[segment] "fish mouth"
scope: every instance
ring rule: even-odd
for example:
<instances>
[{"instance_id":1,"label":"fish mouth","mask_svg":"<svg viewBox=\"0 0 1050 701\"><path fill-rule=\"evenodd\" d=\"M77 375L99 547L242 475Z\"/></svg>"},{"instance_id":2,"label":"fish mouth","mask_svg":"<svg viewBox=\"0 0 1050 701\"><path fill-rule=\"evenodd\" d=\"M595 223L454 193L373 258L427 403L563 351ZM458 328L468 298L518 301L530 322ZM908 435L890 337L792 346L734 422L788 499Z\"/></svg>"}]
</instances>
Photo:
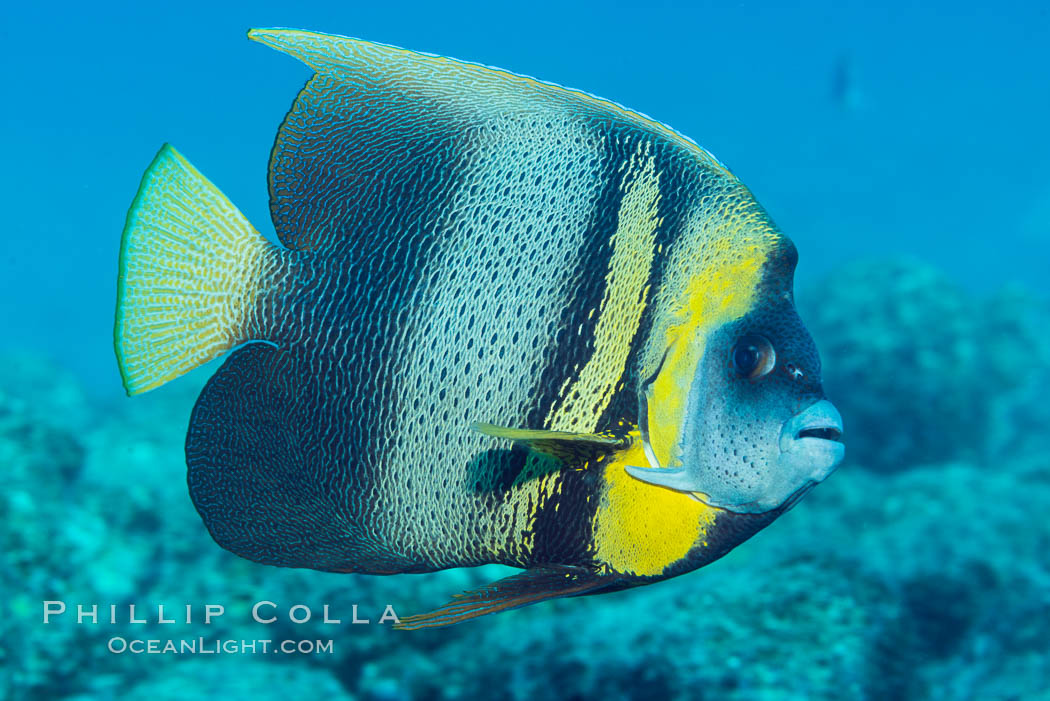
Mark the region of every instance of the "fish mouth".
<instances>
[{"instance_id":1,"label":"fish mouth","mask_svg":"<svg viewBox=\"0 0 1050 701\"><path fill-rule=\"evenodd\" d=\"M808 437L837 442L842 442L842 430L835 426L815 426L801 429L795 434L795 439L800 439Z\"/></svg>"},{"instance_id":2,"label":"fish mouth","mask_svg":"<svg viewBox=\"0 0 1050 701\"><path fill-rule=\"evenodd\" d=\"M788 448L790 444L796 441L816 440L827 441L841 444L843 435L843 421L841 415L833 404L825 398L813 403L795 415L785 423L781 436L782 449Z\"/></svg>"},{"instance_id":3,"label":"fish mouth","mask_svg":"<svg viewBox=\"0 0 1050 701\"><path fill-rule=\"evenodd\" d=\"M784 425L780 436L781 466L793 474L793 480L801 485L808 481L819 482L828 476L838 465L844 457L845 447L843 441L843 423L841 415L830 401L825 399L815 402L789 419Z\"/></svg>"},{"instance_id":4,"label":"fish mouth","mask_svg":"<svg viewBox=\"0 0 1050 701\"><path fill-rule=\"evenodd\" d=\"M831 402L825 399L815 402L789 419L783 426L780 441L782 452L793 452L803 446L812 445L816 442L834 443L840 446L843 444L843 423L841 415Z\"/></svg>"}]
</instances>

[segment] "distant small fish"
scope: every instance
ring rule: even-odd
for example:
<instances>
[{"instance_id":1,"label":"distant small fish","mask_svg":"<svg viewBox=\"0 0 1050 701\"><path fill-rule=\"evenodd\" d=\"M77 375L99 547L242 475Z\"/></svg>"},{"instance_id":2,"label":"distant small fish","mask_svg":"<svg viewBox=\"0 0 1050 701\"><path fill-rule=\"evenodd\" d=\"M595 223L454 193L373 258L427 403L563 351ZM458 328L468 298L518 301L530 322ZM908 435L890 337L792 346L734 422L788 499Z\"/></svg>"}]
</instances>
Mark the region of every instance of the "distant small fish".
<instances>
[{"instance_id":1,"label":"distant small fish","mask_svg":"<svg viewBox=\"0 0 1050 701\"><path fill-rule=\"evenodd\" d=\"M830 97L833 103L845 112L853 112L859 110L863 103L863 97L858 80L853 59L849 53L844 52L837 57L832 69L830 84Z\"/></svg>"},{"instance_id":2,"label":"distant small fish","mask_svg":"<svg viewBox=\"0 0 1050 701\"><path fill-rule=\"evenodd\" d=\"M405 629L441 625L557 597L616 591L680 575L719 558L773 520L834 469L843 455L841 418L821 390L819 357L793 306L792 283L797 254L743 184L708 152L665 126L603 99L499 70L353 39L292 30L251 30L248 37L299 58L315 71L279 128L269 167L270 209L281 247L267 242L226 198L173 148L164 145L147 171L126 220L120 259L114 346L128 394L150 390L228 351L233 351L202 392L192 413L185 446L191 497L216 542L254 562L341 572L394 574L501 562L527 571L465 594L435 612L403 619Z\"/></svg>"}]
</instances>

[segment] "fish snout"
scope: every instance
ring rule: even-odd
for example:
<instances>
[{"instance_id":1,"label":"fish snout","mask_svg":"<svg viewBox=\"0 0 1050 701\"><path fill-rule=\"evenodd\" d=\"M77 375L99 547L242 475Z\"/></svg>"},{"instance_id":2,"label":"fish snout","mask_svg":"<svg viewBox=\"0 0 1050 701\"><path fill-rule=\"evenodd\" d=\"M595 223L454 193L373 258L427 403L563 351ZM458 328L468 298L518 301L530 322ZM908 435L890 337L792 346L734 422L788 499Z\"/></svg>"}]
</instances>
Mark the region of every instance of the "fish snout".
<instances>
[{"instance_id":1,"label":"fish snout","mask_svg":"<svg viewBox=\"0 0 1050 701\"><path fill-rule=\"evenodd\" d=\"M845 447L843 441L843 422L840 413L830 401L824 399L816 402L792 417L784 423L779 440L782 466L789 470L799 482L819 482L826 478L844 458Z\"/></svg>"}]
</instances>

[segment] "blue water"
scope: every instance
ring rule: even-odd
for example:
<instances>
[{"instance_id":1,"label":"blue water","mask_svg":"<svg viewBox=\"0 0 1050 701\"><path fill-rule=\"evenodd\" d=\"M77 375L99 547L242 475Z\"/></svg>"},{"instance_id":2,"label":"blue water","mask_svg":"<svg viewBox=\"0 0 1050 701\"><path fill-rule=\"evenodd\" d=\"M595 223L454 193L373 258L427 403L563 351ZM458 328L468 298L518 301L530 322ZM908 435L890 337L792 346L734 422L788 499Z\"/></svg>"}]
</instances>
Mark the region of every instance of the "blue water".
<instances>
[{"instance_id":1,"label":"blue water","mask_svg":"<svg viewBox=\"0 0 1050 701\"><path fill-rule=\"evenodd\" d=\"M1 344L45 348L80 373L100 392L116 387L108 344L117 248L123 217L144 167L162 142L172 142L217 183L260 229L267 223L265 171L275 128L309 71L297 62L244 39L247 27L288 26L350 35L498 66L598 94L659 119L697 140L734 169L802 250L801 276L812 276L849 258L882 253L909 253L936 261L968 284L983 288L1008 279L1044 286L1050 236L1050 88L1050 17L1043 3L800 3L612 3L573 5L534 3L501 9L490 4L424 3L383 7L370 3L316 3L304 10L287 3L6 3L0 24L5 81L3 193L9 244L0 255L0 297L8 307ZM836 65L847 61L851 98L836 97Z\"/></svg>"},{"instance_id":2,"label":"blue water","mask_svg":"<svg viewBox=\"0 0 1050 701\"><path fill-rule=\"evenodd\" d=\"M496 66L601 95L665 122L712 151L746 183L800 250L799 288L810 288L851 263L910 257L958 290L961 317L985 314L970 302L1009 287L1021 290L1022 308L1039 309L1050 289L1050 8L1041 2L824 2L791 3L416 3L391 4L238 2L5 4L0 13L3 154L0 175L6 244L0 252L0 350L46 359L78 397L76 421L42 400L47 421L83 444L85 472L123 503L129 474L170 497L173 522L184 523L206 557L227 558L205 537L183 490L179 449L189 404L177 398L144 419L126 415L111 344L117 256L123 220L144 168L164 141L174 144L268 236L266 166L277 125L310 71L290 58L245 40L249 27L287 26L348 35ZM817 653L842 646L841 656L819 663L833 680L854 679L844 696L969 698L975 689L1018 699L1045 693L1047 628L1046 527L1033 521L1050 506L1046 413L1036 383L962 395L955 404L995 402L1001 437L973 447L966 441L989 425L984 417L938 440L967 449L926 452L920 464L845 471L779 524L775 536L733 561L736 573L756 567L744 585L726 569L680 584L681 597L704 597L708 580L731 588L729 620L704 638L730 681L704 697L748 698L756 665L811 671ZM448 643L427 662L427 646L364 641L336 667L288 661L266 688L281 696L288 678L321 670L326 684L371 699L437 693L419 679L434 678L448 692L448 666L477 651L520 639L546 652L527 673L487 659L490 690L509 679L524 698L532 693L529 678L562 663L572 694L616 696L679 688L609 675L607 686L578 681L599 675L588 664L623 668L642 654L654 676L686 674L665 656L703 636L687 627L645 649L608 642L623 632L609 616L634 617L638 607L622 597L615 603L587 602L599 624L581 634L571 618L528 633L506 622ZM12 682L3 692L117 698L151 671L147 664L91 674L60 663L81 644L68 629L61 641L35 622L0 632L39 637L36 658L6 657L34 667L32 679L65 679L51 687ZM831 558L809 572L817 586L783 594L788 602L826 585L835 597L800 606L798 616L747 629L763 612L750 588L757 577L780 578L775 552L806 521L806 556ZM148 582L176 581L186 569L233 567L231 577L153 590L180 602L260 596L263 584L230 592L228 581L252 581L254 565L223 559L203 565L185 552ZM54 501L35 503L33 514L84 510L70 532L91 534L96 521L109 523L110 543L125 543L140 521L104 521L112 507L89 495L91 481L71 491L45 469ZM29 580L4 580L37 617L40 600L53 596L57 564L42 555ZM346 578L299 573L270 587L320 600L349 586ZM51 380L49 372L8 367L0 398L25 388L31 406ZM576 651L568 663L539 641L580 634L589 645L612 645L604 664ZM135 559L116 546L84 558L109 583ZM1036 364L1023 335L1002 337L1005 369ZM51 538L85 539L27 516L43 545L16 533L26 552L43 552ZM203 689L225 689L222 664L194 671ZM870 564L873 573L862 585L827 572L852 573L851 557ZM999 656L1014 666L1001 673L973 672L975 661ZM928 607L947 598L984 611L980 616ZM421 596L432 606L464 583L449 581ZM930 430L905 418L882 428L918 435ZM19 443L24 455L55 443L48 435ZM995 525L975 526L988 514L982 494L995 494ZM912 655L901 660L870 653L901 645ZM979 361L964 379L975 388L987 379ZM135 462L135 451L155 451L158 469ZM794 691L823 694L819 674ZM983 598L1013 585L1020 593L1012 600ZM935 577L940 560L957 576L945 584ZM894 615L876 614L888 599L900 604ZM920 338L939 317L909 327ZM262 693L248 682L230 693ZM916 561L897 573L896 556ZM894 379L914 388L916 373ZM142 519L158 511L146 498ZM948 533L925 547L933 530ZM949 387L955 370L941 367ZM918 627L892 628L906 618Z\"/></svg>"}]
</instances>

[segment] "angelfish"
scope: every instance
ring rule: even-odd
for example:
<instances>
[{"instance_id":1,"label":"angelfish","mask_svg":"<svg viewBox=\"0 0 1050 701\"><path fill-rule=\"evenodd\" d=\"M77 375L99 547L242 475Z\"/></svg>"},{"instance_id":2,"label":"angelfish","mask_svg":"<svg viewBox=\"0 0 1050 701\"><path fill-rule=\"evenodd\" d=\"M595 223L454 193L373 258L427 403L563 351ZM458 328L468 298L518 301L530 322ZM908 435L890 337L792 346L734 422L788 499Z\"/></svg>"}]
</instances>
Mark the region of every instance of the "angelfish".
<instances>
[{"instance_id":1,"label":"angelfish","mask_svg":"<svg viewBox=\"0 0 1050 701\"><path fill-rule=\"evenodd\" d=\"M262 237L226 197L173 148L165 144L147 170L127 218L120 254L115 346L125 389L131 396L152 389L232 349L195 402L185 443L190 495L214 541L242 557L272 565L372 574L418 573L494 562L525 571L463 595L436 611L402 619L403 628L443 625L552 598L615 591L677 576L716 560L775 519L836 467L843 455L841 418L821 389L819 356L793 305L792 287L797 251L741 182L707 150L660 123L595 96L495 69L350 38L293 30L251 30L248 37L298 58L314 71L279 128L269 166L270 210L279 246Z\"/></svg>"}]
</instances>

